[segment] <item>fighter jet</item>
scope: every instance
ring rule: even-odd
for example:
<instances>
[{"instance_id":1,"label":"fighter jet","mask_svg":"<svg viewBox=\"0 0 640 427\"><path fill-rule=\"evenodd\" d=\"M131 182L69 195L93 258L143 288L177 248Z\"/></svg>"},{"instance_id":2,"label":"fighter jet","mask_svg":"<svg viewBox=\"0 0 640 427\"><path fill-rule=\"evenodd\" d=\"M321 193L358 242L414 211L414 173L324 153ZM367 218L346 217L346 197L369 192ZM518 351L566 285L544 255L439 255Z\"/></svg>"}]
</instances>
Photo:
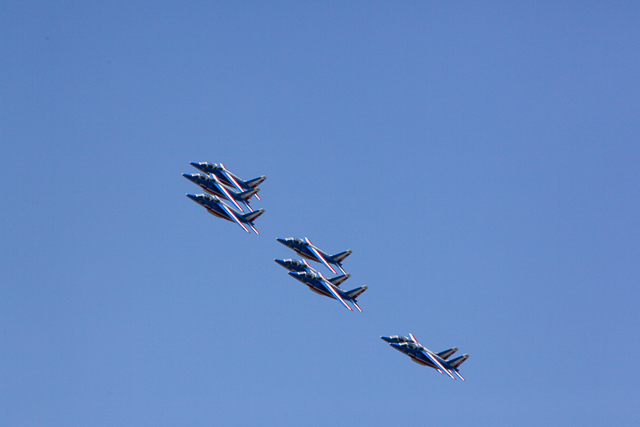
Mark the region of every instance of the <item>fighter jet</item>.
<instances>
[{"instance_id":1,"label":"fighter jet","mask_svg":"<svg viewBox=\"0 0 640 427\"><path fill-rule=\"evenodd\" d=\"M207 209L207 211L213 215L227 220L236 222L239 226L249 233L250 233L249 229L244 225L248 225L256 234L260 234L254 226L253 221L265 212L264 208L247 214L240 214L232 209L215 196L204 194L192 195L194 194L186 194L189 198Z\"/></svg>"},{"instance_id":2,"label":"fighter jet","mask_svg":"<svg viewBox=\"0 0 640 427\"><path fill-rule=\"evenodd\" d=\"M288 270L294 272L302 272L309 271L313 270L306 261L302 260L284 259L274 259L274 261Z\"/></svg>"},{"instance_id":3,"label":"fighter jet","mask_svg":"<svg viewBox=\"0 0 640 427\"><path fill-rule=\"evenodd\" d=\"M259 188L252 189L244 192L239 193L232 190L228 190L214 174L207 175L198 173L196 174L182 174L182 176L199 186L205 191L218 197L224 199L231 201L238 209L244 212L244 210L238 202L242 203L249 211L253 212L253 210L249 204L249 199L259 191Z\"/></svg>"},{"instance_id":4,"label":"fighter jet","mask_svg":"<svg viewBox=\"0 0 640 427\"><path fill-rule=\"evenodd\" d=\"M411 333L408 337L400 336L382 337L380 338L389 343L395 349L409 356L416 363L436 369L443 374L445 373L455 380L455 375L464 381L465 380L458 371L457 367L469 357L468 353L451 360L446 360L459 349L456 347L437 353L433 352L420 344Z\"/></svg>"},{"instance_id":5,"label":"fighter jet","mask_svg":"<svg viewBox=\"0 0 640 427\"><path fill-rule=\"evenodd\" d=\"M336 270L329 264L337 265L344 275L346 273L341 263L353 251L349 250L345 251L332 256L325 253L311 243L309 239L305 237L304 240L295 238L277 238L276 240L286 246L293 250L301 256L310 260L323 263L328 268L335 274L337 274Z\"/></svg>"},{"instance_id":6,"label":"fighter jet","mask_svg":"<svg viewBox=\"0 0 640 427\"><path fill-rule=\"evenodd\" d=\"M190 164L202 172L214 174L223 184L229 187L238 189L241 192L249 191L261 184L267 177L263 176L246 181L241 179L226 169L226 168L222 163L218 164L205 162L195 163L197 162L190 162ZM255 194L256 198L261 199L257 194Z\"/></svg>"},{"instance_id":7,"label":"fighter jet","mask_svg":"<svg viewBox=\"0 0 640 427\"><path fill-rule=\"evenodd\" d=\"M288 274L308 286L310 290L324 296L336 299L342 303L349 310L354 311L344 300L350 301L361 313L362 310L357 303L356 298L369 288L364 286L348 291L344 291L338 287L343 282L351 276L348 274L341 275L330 279L312 269L302 272L290 271Z\"/></svg>"}]
</instances>

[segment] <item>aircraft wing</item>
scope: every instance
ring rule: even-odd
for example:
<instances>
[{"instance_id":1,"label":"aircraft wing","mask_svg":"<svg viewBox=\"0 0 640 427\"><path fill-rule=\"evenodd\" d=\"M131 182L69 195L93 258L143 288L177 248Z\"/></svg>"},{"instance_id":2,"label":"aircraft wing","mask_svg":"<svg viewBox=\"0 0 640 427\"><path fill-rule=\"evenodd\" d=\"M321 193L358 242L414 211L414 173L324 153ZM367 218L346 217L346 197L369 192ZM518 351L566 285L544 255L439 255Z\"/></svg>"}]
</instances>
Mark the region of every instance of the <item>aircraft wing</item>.
<instances>
[{"instance_id":1,"label":"aircraft wing","mask_svg":"<svg viewBox=\"0 0 640 427\"><path fill-rule=\"evenodd\" d=\"M253 229L256 234L260 235L260 234L256 228L255 227L255 226L250 223L249 222L249 226Z\"/></svg>"},{"instance_id":2,"label":"aircraft wing","mask_svg":"<svg viewBox=\"0 0 640 427\"><path fill-rule=\"evenodd\" d=\"M434 356L428 351L423 351L423 355L424 353L443 373L446 372L449 376L455 380L456 379L452 374L450 370L444 367L442 363L438 360L439 358Z\"/></svg>"},{"instance_id":3,"label":"aircraft wing","mask_svg":"<svg viewBox=\"0 0 640 427\"><path fill-rule=\"evenodd\" d=\"M348 309L352 312L353 310L345 301L335 289L331 283L325 280L320 280L320 283L338 300Z\"/></svg>"},{"instance_id":4,"label":"aircraft wing","mask_svg":"<svg viewBox=\"0 0 640 427\"><path fill-rule=\"evenodd\" d=\"M323 255L315 248L308 238L305 237L305 241L310 244L309 245L308 247L317 258L328 268L335 274L337 274L337 273L334 268L330 265Z\"/></svg>"},{"instance_id":5,"label":"aircraft wing","mask_svg":"<svg viewBox=\"0 0 640 427\"><path fill-rule=\"evenodd\" d=\"M224 211L241 227L246 231L250 233L249 229L246 228L238 218L233 211L222 202L218 203Z\"/></svg>"},{"instance_id":6,"label":"aircraft wing","mask_svg":"<svg viewBox=\"0 0 640 427\"><path fill-rule=\"evenodd\" d=\"M461 380L466 381L464 377L462 377L462 375L455 369L453 369L453 371Z\"/></svg>"},{"instance_id":7,"label":"aircraft wing","mask_svg":"<svg viewBox=\"0 0 640 427\"><path fill-rule=\"evenodd\" d=\"M237 202L226 188L212 172L210 175L213 180L214 180L214 184L218 189L224 193L228 200L232 202L240 211L244 212L244 210Z\"/></svg>"},{"instance_id":8,"label":"aircraft wing","mask_svg":"<svg viewBox=\"0 0 640 427\"><path fill-rule=\"evenodd\" d=\"M220 165L222 168L222 172L229 181L232 182L237 189L242 192L245 191L239 184L233 175L226 168L221 162Z\"/></svg>"}]
</instances>

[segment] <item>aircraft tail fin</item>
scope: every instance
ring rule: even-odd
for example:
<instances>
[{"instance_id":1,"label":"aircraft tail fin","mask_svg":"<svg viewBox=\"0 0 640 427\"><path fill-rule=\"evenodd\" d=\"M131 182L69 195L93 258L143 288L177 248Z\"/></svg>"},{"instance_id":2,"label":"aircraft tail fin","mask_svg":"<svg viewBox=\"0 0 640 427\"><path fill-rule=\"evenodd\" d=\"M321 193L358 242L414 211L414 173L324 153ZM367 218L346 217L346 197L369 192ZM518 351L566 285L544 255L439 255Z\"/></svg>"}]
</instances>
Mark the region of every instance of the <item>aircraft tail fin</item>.
<instances>
[{"instance_id":1,"label":"aircraft tail fin","mask_svg":"<svg viewBox=\"0 0 640 427\"><path fill-rule=\"evenodd\" d=\"M261 209L256 211L243 215L244 219L250 222L252 222L258 217L264 213L266 211L263 209Z\"/></svg>"},{"instance_id":2,"label":"aircraft tail fin","mask_svg":"<svg viewBox=\"0 0 640 427\"><path fill-rule=\"evenodd\" d=\"M243 192L239 194L238 195L243 199L246 201L248 200L256 194L256 193L261 190L258 188L254 188L254 189Z\"/></svg>"},{"instance_id":3,"label":"aircraft tail fin","mask_svg":"<svg viewBox=\"0 0 640 427\"><path fill-rule=\"evenodd\" d=\"M346 293L351 299L355 299L365 291L368 289L368 286L365 285L365 286L360 287L347 292Z\"/></svg>"},{"instance_id":4,"label":"aircraft tail fin","mask_svg":"<svg viewBox=\"0 0 640 427\"><path fill-rule=\"evenodd\" d=\"M342 275L334 277L335 278L328 279L332 284L336 286L340 286L343 282L351 276L349 273Z\"/></svg>"},{"instance_id":5,"label":"aircraft tail fin","mask_svg":"<svg viewBox=\"0 0 640 427\"><path fill-rule=\"evenodd\" d=\"M448 359L449 357L455 353L458 349L457 347L453 347L453 348L437 353L438 356L444 360Z\"/></svg>"},{"instance_id":6,"label":"aircraft tail fin","mask_svg":"<svg viewBox=\"0 0 640 427\"><path fill-rule=\"evenodd\" d=\"M336 262L341 263L342 261L343 260L352 253L352 250L349 250L342 252L332 256L332 257Z\"/></svg>"},{"instance_id":7,"label":"aircraft tail fin","mask_svg":"<svg viewBox=\"0 0 640 427\"><path fill-rule=\"evenodd\" d=\"M449 361L447 361L449 365L450 365L455 368L456 368L464 362L469 357L468 353L463 355Z\"/></svg>"},{"instance_id":8,"label":"aircraft tail fin","mask_svg":"<svg viewBox=\"0 0 640 427\"><path fill-rule=\"evenodd\" d=\"M257 178L256 178L246 181L246 184L252 188L255 188L263 182L268 177L264 176L262 176Z\"/></svg>"}]
</instances>

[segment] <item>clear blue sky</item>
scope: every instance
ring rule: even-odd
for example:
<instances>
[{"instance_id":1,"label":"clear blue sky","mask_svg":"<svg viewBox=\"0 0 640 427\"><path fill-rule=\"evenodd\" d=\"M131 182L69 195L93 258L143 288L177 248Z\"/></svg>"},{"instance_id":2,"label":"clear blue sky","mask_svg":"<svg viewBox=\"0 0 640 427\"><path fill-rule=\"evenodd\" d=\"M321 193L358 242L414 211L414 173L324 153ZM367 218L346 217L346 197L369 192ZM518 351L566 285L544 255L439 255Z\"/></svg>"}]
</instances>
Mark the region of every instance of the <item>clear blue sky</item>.
<instances>
[{"instance_id":1,"label":"clear blue sky","mask_svg":"<svg viewBox=\"0 0 640 427\"><path fill-rule=\"evenodd\" d=\"M640 4L636 2L195 2L129 2L7 1L0 5L1 266L0 271L0 425L5 426L324 426L331 425L374 426L431 424L442 426L639 425L640 280ZM266 213L256 221L261 237L209 215L184 195L199 190L180 175L195 172L190 161L222 162L244 179L267 175L261 193ZM275 237L308 237L326 252L354 251L344 264L352 276L343 287L370 286L358 300L365 313L353 313L297 283L273 259L293 256ZM460 368L467 382L455 381L410 361L378 338L410 332L433 351L455 346L472 357Z\"/></svg>"}]
</instances>

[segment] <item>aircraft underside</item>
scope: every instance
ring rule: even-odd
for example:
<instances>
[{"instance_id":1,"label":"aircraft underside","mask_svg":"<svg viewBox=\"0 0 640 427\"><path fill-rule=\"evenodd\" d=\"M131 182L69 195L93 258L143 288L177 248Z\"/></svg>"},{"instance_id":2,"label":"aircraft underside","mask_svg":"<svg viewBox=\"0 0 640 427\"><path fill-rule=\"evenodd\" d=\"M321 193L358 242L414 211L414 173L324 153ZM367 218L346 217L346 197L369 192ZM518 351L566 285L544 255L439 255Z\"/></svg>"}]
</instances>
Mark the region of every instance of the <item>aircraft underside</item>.
<instances>
[{"instance_id":1,"label":"aircraft underside","mask_svg":"<svg viewBox=\"0 0 640 427\"><path fill-rule=\"evenodd\" d=\"M307 285L311 291L330 298L334 299L336 298L332 295L324 291L322 291L318 289L313 286Z\"/></svg>"},{"instance_id":2,"label":"aircraft underside","mask_svg":"<svg viewBox=\"0 0 640 427\"><path fill-rule=\"evenodd\" d=\"M220 218L233 222L234 221L230 219L226 216L224 216L213 209L207 207L208 212L213 215Z\"/></svg>"}]
</instances>

